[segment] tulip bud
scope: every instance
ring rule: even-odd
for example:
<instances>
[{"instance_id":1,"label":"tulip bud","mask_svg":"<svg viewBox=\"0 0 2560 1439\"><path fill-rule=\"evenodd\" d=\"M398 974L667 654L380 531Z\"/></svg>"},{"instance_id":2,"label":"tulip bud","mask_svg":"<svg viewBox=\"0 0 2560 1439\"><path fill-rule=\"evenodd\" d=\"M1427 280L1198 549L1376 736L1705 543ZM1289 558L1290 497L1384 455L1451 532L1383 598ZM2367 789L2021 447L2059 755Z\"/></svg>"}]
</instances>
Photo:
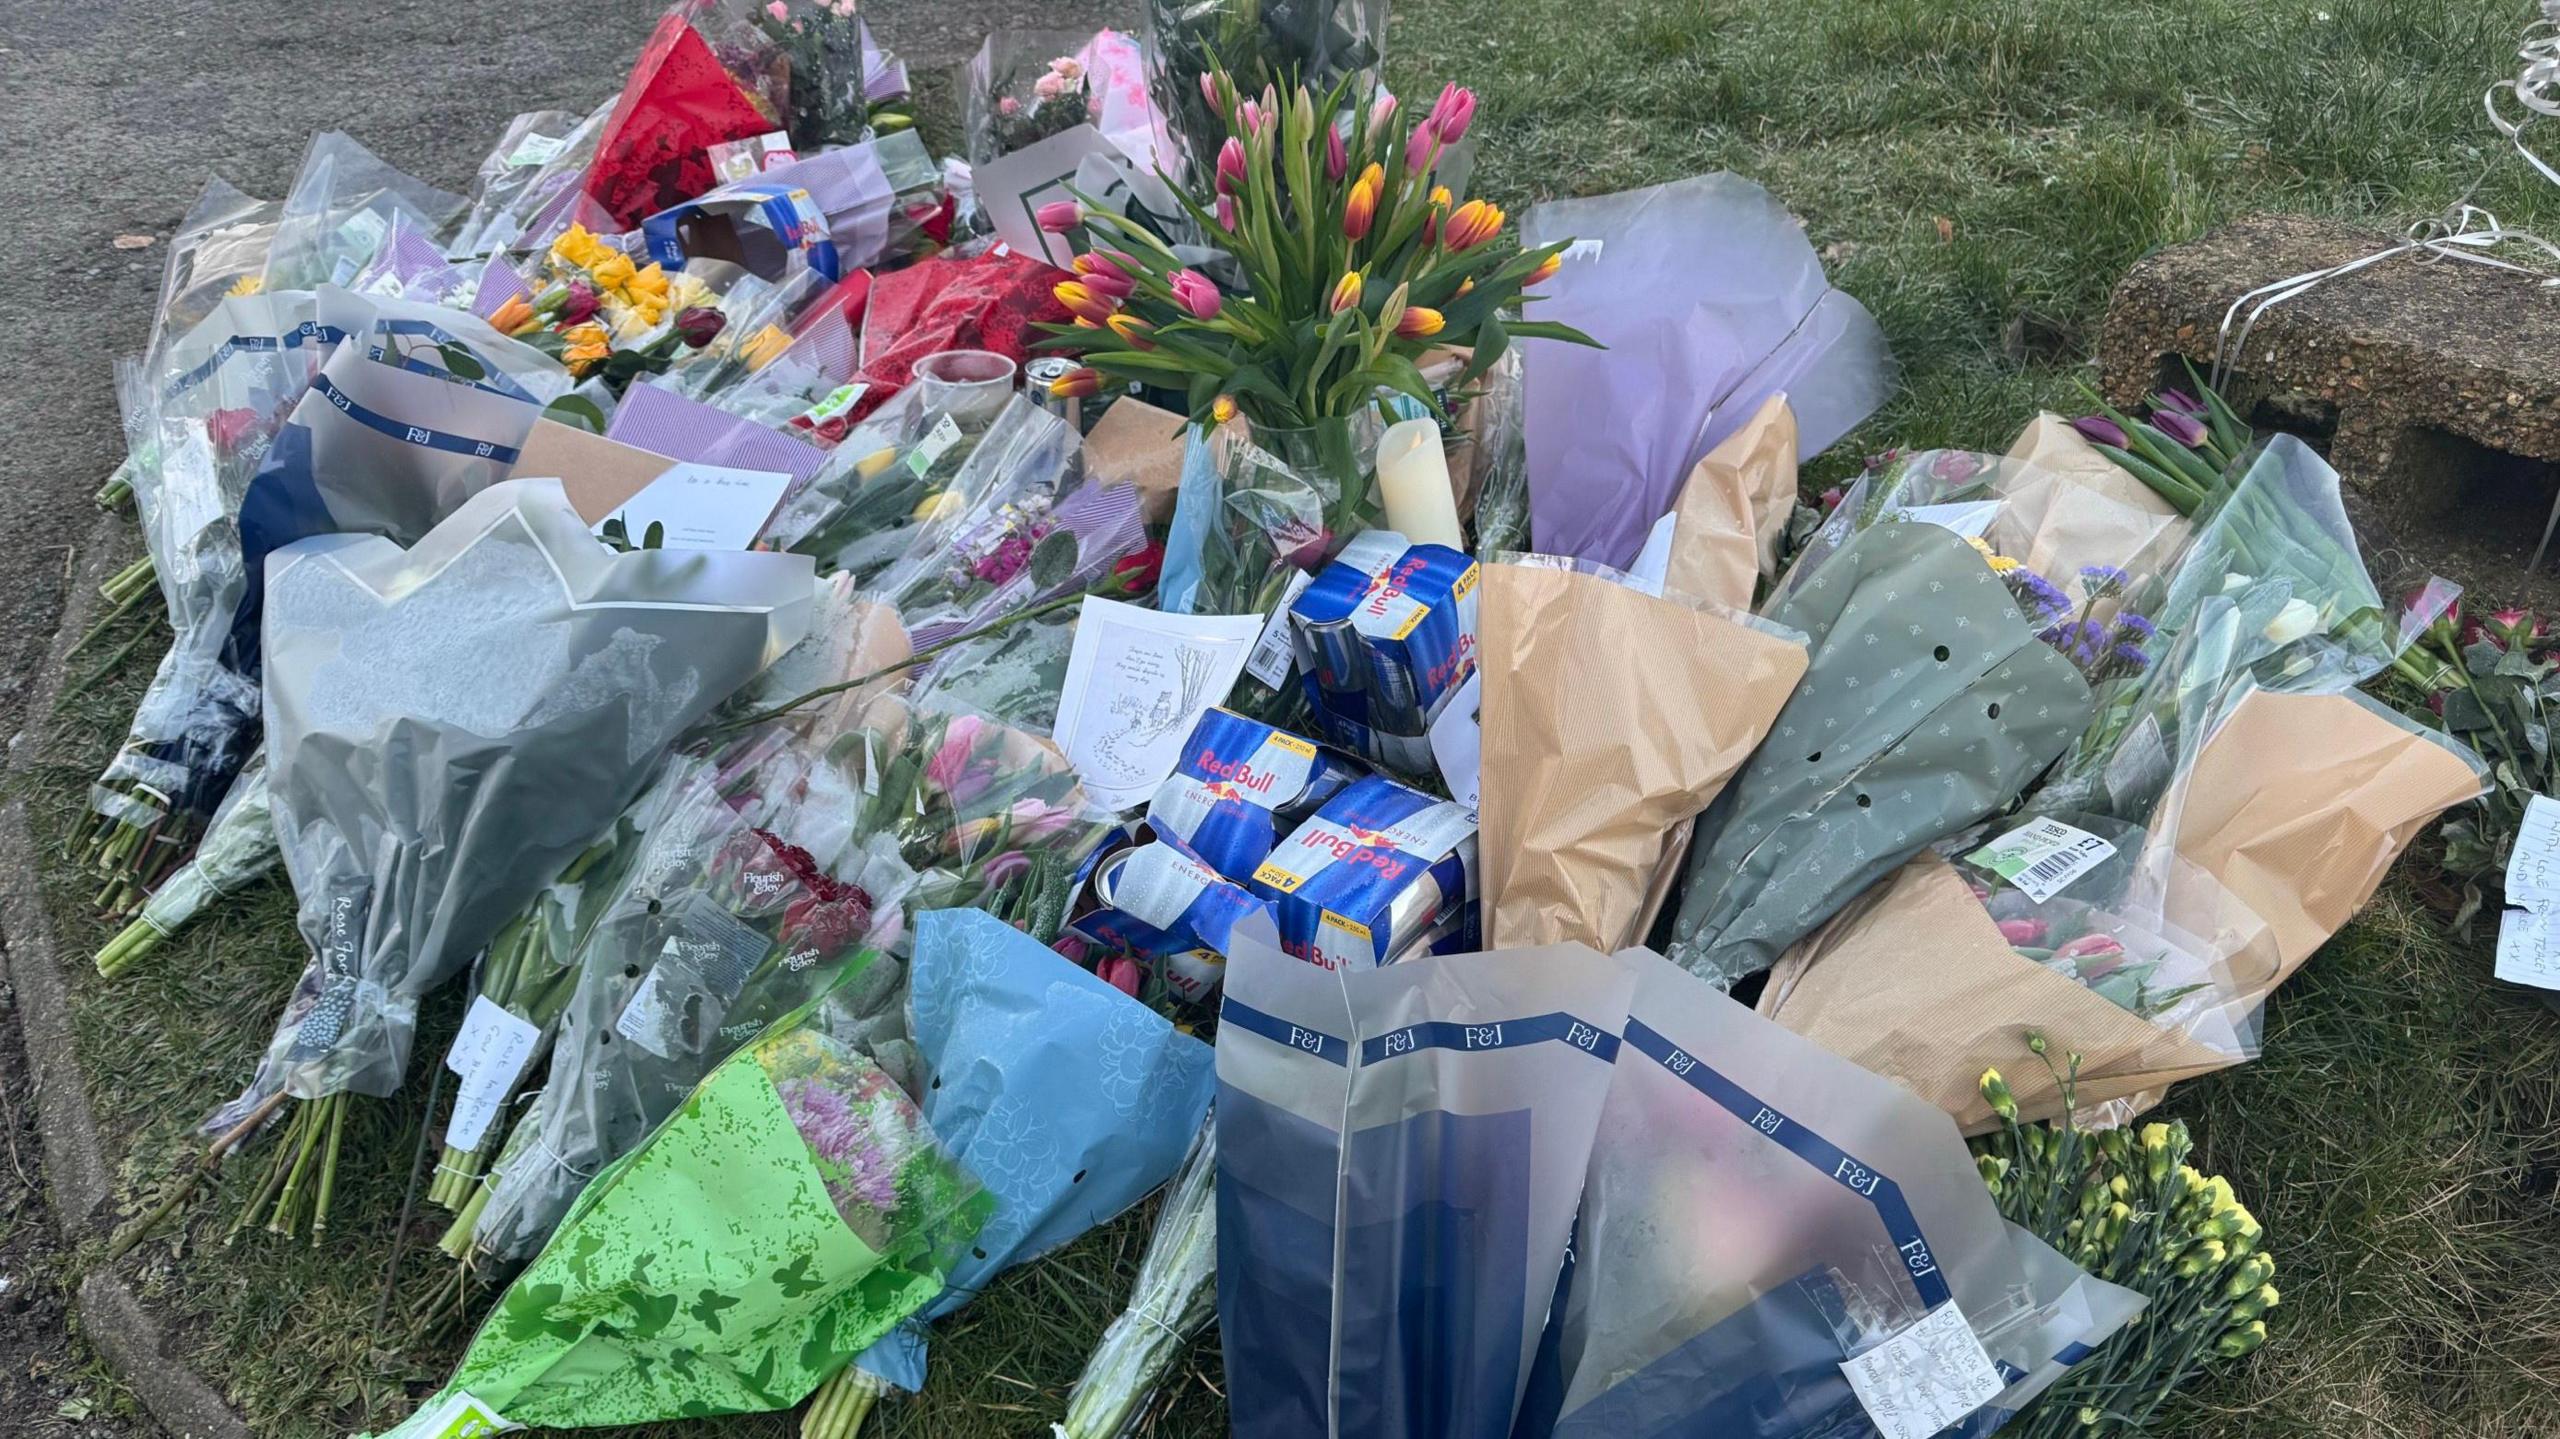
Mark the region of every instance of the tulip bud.
<instances>
[{"instance_id":1,"label":"tulip bud","mask_svg":"<svg viewBox=\"0 0 2560 1439\"><path fill-rule=\"evenodd\" d=\"M2204 403L2183 391L2175 388L2158 391L2151 398L2152 408L2156 411L2170 411L2201 419L2206 418L2210 412Z\"/></svg>"},{"instance_id":2,"label":"tulip bud","mask_svg":"<svg viewBox=\"0 0 2560 1439\"><path fill-rule=\"evenodd\" d=\"M1237 128L1247 136L1258 137L1265 128L1266 116L1263 106L1257 101L1248 99L1239 106L1237 117Z\"/></svg>"},{"instance_id":3,"label":"tulip bud","mask_svg":"<svg viewBox=\"0 0 2560 1439\"><path fill-rule=\"evenodd\" d=\"M1536 285L1554 277L1560 270L1562 265L1562 251L1547 255L1523 280L1524 287Z\"/></svg>"},{"instance_id":4,"label":"tulip bud","mask_svg":"<svg viewBox=\"0 0 2560 1439\"><path fill-rule=\"evenodd\" d=\"M1355 182L1346 198L1342 224L1343 233L1349 240L1358 241L1364 239L1373 224L1376 210L1383 188L1383 168L1373 161Z\"/></svg>"},{"instance_id":5,"label":"tulip bud","mask_svg":"<svg viewBox=\"0 0 2560 1439\"><path fill-rule=\"evenodd\" d=\"M1117 308L1117 302L1111 297L1096 290L1085 280L1060 282L1053 289L1054 296L1078 319L1097 326L1107 321Z\"/></svg>"},{"instance_id":6,"label":"tulip bud","mask_svg":"<svg viewBox=\"0 0 2560 1439\"><path fill-rule=\"evenodd\" d=\"M1109 330L1133 348L1140 350L1152 350L1157 347L1149 337L1153 327L1133 315L1123 312L1113 314L1106 323Z\"/></svg>"},{"instance_id":7,"label":"tulip bud","mask_svg":"<svg viewBox=\"0 0 2560 1439\"><path fill-rule=\"evenodd\" d=\"M2070 422L2072 428L2089 441L2121 449L2129 448L2130 438L2122 428L2113 421L2103 416L2084 416Z\"/></svg>"},{"instance_id":8,"label":"tulip bud","mask_svg":"<svg viewBox=\"0 0 2560 1439\"><path fill-rule=\"evenodd\" d=\"M1337 313L1359 306L1363 282L1361 273L1357 271L1345 272L1332 289L1328 303L1330 313Z\"/></svg>"},{"instance_id":9,"label":"tulip bud","mask_svg":"<svg viewBox=\"0 0 2560 1439\"><path fill-rule=\"evenodd\" d=\"M1435 106L1433 125L1442 142L1452 147L1459 143L1470 126L1477 102L1472 90L1452 85L1444 90L1441 103Z\"/></svg>"},{"instance_id":10,"label":"tulip bud","mask_svg":"<svg viewBox=\"0 0 2560 1439\"><path fill-rule=\"evenodd\" d=\"M1204 321L1216 318L1224 301L1215 284L1196 271L1184 268L1171 275L1168 282L1174 301L1195 319Z\"/></svg>"},{"instance_id":11,"label":"tulip bud","mask_svg":"<svg viewBox=\"0 0 2560 1439\"><path fill-rule=\"evenodd\" d=\"M1445 326L1445 317L1436 309L1420 306L1407 307L1397 322L1395 333L1401 338L1410 340L1427 338L1440 332Z\"/></svg>"},{"instance_id":12,"label":"tulip bud","mask_svg":"<svg viewBox=\"0 0 2560 1439\"><path fill-rule=\"evenodd\" d=\"M1213 113L1224 113L1220 95L1217 76L1214 72L1203 72L1199 77L1199 82L1204 101Z\"/></svg>"},{"instance_id":13,"label":"tulip bud","mask_svg":"<svg viewBox=\"0 0 2560 1439\"><path fill-rule=\"evenodd\" d=\"M1387 123L1391 120L1398 107L1398 101L1393 95L1382 91L1373 101L1368 116L1368 137L1373 143Z\"/></svg>"},{"instance_id":14,"label":"tulip bud","mask_svg":"<svg viewBox=\"0 0 2560 1439\"><path fill-rule=\"evenodd\" d=\"M1405 170L1407 174L1419 174L1429 166L1436 155L1440 145L1437 131L1427 122L1416 127L1409 136L1405 154Z\"/></svg>"},{"instance_id":15,"label":"tulip bud","mask_svg":"<svg viewBox=\"0 0 2560 1439\"><path fill-rule=\"evenodd\" d=\"M1210 411L1213 422L1222 425L1233 420L1238 412L1237 404L1232 395L1221 394L1214 400Z\"/></svg>"},{"instance_id":16,"label":"tulip bud","mask_svg":"<svg viewBox=\"0 0 2560 1439\"><path fill-rule=\"evenodd\" d=\"M1231 232L1236 230L1238 217L1236 204L1232 195L1218 194L1215 203L1215 220L1221 228Z\"/></svg>"},{"instance_id":17,"label":"tulip bud","mask_svg":"<svg viewBox=\"0 0 2560 1439\"><path fill-rule=\"evenodd\" d=\"M1080 367L1056 378L1048 384L1049 395L1056 398L1079 398L1092 396L1102 389L1103 375L1089 367Z\"/></svg>"},{"instance_id":18,"label":"tulip bud","mask_svg":"<svg viewBox=\"0 0 2560 1439\"><path fill-rule=\"evenodd\" d=\"M1247 163L1244 148L1240 140L1231 135L1221 146L1215 162L1215 186L1219 192L1231 192L1243 186L1247 173Z\"/></svg>"},{"instance_id":19,"label":"tulip bud","mask_svg":"<svg viewBox=\"0 0 2560 1439\"><path fill-rule=\"evenodd\" d=\"M2192 449L2204 444L2209 435L2206 427L2193 416L2170 410L2156 410L2151 417L2152 426L2180 445Z\"/></svg>"},{"instance_id":20,"label":"tulip bud","mask_svg":"<svg viewBox=\"0 0 2560 1439\"><path fill-rule=\"evenodd\" d=\"M1037 227L1046 233L1063 234L1072 232L1082 221L1080 204L1072 200L1061 200L1043 204L1036 209L1034 216Z\"/></svg>"},{"instance_id":21,"label":"tulip bud","mask_svg":"<svg viewBox=\"0 0 2560 1439\"><path fill-rule=\"evenodd\" d=\"M1107 269L1096 269L1083 275L1079 281L1087 290L1116 302L1125 300L1135 291L1134 281Z\"/></svg>"},{"instance_id":22,"label":"tulip bud","mask_svg":"<svg viewBox=\"0 0 2560 1439\"><path fill-rule=\"evenodd\" d=\"M1505 216L1499 208L1481 200L1471 200L1459 207L1449 220L1445 236L1447 247L1454 252L1462 252L1492 239L1499 232Z\"/></svg>"},{"instance_id":23,"label":"tulip bud","mask_svg":"<svg viewBox=\"0 0 2560 1439\"><path fill-rule=\"evenodd\" d=\"M1346 143L1339 128L1328 124L1326 131L1325 175L1329 181L1340 181L1347 171L1348 159Z\"/></svg>"}]
</instances>

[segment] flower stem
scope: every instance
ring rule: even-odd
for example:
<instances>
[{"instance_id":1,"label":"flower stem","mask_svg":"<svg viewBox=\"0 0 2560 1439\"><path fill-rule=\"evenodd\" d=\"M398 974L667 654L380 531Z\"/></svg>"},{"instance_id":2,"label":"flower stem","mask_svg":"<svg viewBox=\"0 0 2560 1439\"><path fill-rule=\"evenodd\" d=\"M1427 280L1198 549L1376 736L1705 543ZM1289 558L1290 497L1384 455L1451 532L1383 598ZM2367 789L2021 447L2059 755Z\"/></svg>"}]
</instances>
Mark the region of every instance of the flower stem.
<instances>
[{"instance_id":1,"label":"flower stem","mask_svg":"<svg viewBox=\"0 0 2560 1439\"><path fill-rule=\"evenodd\" d=\"M126 1254L183 1203L201 1181L218 1167L225 1156L271 1118L289 1096L280 1091L261 1102L239 1124L211 1142L197 1166L182 1179L176 1189L155 1208L114 1240L105 1259L111 1264Z\"/></svg>"},{"instance_id":2,"label":"flower stem","mask_svg":"<svg viewBox=\"0 0 2560 1439\"><path fill-rule=\"evenodd\" d=\"M812 701L855 689L917 666L964 643L995 634L1018 624L1083 601L1088 592L1074 591L1012 613L989 624L930 645L899 662L884 666L849 680L821 686L763 710L752 712L722 725L725 730L745 729L778 718Z\"/></svg>"}]
</instances>

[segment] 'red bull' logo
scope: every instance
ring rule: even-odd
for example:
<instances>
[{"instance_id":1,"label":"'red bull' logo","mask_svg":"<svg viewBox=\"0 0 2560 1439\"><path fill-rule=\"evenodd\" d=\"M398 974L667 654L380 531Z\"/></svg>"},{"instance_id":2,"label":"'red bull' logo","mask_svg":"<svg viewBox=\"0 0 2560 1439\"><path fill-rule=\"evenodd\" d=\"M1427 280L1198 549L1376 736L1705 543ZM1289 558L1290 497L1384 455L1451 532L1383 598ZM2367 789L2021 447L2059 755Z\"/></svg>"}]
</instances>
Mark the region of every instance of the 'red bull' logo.
<instances>
[{"instance_id":1,"label":"'red bull' logo","mask_svg":"<svg viewBox=\"0 0 2560 1439\"><path fill-rule=\"evenodd\" d=\"M1255 770L1248 759L1226 760L1204 745L1193 761L1194 768L1211 781L1203 786L1205 791L1217 798L1244 798L1246 790L1256 795L1269 795L1276 783L1276 774Z\"/></svg>"},{"instance_id":2,"label":"'red bull' logo","mask_svg":"<svg viewBox=\"0 0 2560 1439\"><path fill-rule=\"evenodd\" d=\"M1453 650L1440 661L1426 667L1423 678L1424 689L1434 692L1453 687L1471 669L1476 651L1476 638L1472 632L1461 631Z\"/></svg>"},{"instance_id":3,"label":"'red bull' logo","mask_svg":"<svg viewBox=\"0 0 2560 1439\"><path fill-rule=\"evenodd\" d=\"M1426 559L1409 554L1369 580L1362 607L1372 616L1384 616L1392 603L1406 594L1414 576L1424 568Z\"/></svg>"},{"instance_id":4,"label":"'red bull' logo","mask_svg":"<svg viewBox=\"0 0 2560 1439\"><path fill-rule=\"evenodd\" d=\"M1302 828L1294 838L1301 848L1327 854L1335 863L1372 868L1389 880L1401 879L1413 869L1416 863L1411 857L1392 847L1385 832L1346 825L1340 832L1321 826L1310 825Z\"/></svg>"}]
</instances>

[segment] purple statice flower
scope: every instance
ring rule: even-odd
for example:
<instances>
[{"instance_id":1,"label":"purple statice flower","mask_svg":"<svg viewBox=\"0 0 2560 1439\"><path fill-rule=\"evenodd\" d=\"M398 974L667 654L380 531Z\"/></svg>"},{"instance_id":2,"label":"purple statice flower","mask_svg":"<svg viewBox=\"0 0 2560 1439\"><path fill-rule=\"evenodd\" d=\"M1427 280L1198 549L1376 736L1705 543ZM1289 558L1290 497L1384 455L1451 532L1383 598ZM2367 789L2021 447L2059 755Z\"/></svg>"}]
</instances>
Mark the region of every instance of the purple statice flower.
<instances>
[{"instance_id":1,"label":"purple statice flower","mask_svg":"<svg viewBox=\"0 0 2560 1439\"><path fill-rule=\"evenodd\" d=\"M2149 655L2136 644L2119 640L2109 651L2109 658L2126 673L2140 673L2148 668L2151 661Z\"/></svg>"},{"instance_id":2,"label":"purple statice flower","mask_svg":"<svg viewBox=\"0 0 2560 1439\"><path fill-rule=\"evenodd\" d=\"M2069 659L2084 672L2094 671L2102 659L2107 656L2112 643L2107 626L2095 621L2082 619L2055 625L2042 632L2039 638Z\"/></svg>"},{"instance_id":3,"label":"purple statice flower","mask_svg":"<svg viewBox=\"0 0 2560 1439\"><path fill-rule=\"evenodd\" d=\"M2038 573L2021 566L2007 572L2003 578L2030 625L2049 625L2073 609L2068 596Z\"/></svg>"},{"instance_id":4,"label":"purple statice flower","mask_svg":"<svg viewBox=\"0 0 2560 1439\"><path fill-rule=\"evenodd\" d=\"M2124 612L2115 617L2119 640L2139 645L2152 639L2156 632L2154 623L2140 613Z\"/></svg>"},{"instance_id":5,"label":"purple statice flower","mask_svg":"<svg viewBox=\"0 0 2560 1439\"><path fill-rule=\"evenodd\" d=\"M2085 591L2092 599L2120 592L2130 584L2130 575L2122 567L2103 564L2081 566L2079 573Z\"/></svg>"}]
</instances>

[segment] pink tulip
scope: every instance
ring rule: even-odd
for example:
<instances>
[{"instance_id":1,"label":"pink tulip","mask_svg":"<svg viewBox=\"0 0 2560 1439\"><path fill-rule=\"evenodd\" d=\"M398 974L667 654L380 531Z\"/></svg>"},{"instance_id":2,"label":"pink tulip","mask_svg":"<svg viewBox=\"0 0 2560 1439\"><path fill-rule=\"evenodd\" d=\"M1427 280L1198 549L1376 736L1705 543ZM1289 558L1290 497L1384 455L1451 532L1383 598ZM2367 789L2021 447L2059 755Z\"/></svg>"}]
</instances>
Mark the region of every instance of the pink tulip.
<instances>
[{"instance_id":1,"label":"pink tulip","mask_svg":"<svg viewBox=\"0 0 2560 1439\"><path fill-rule=\"evenodd\" d=\"M1133 258L1122 252L1102 250L1094 250L1077 257L1073 264L1076 270L1089 278L1098 274L1107 274L1117 279L1128 280L1143 268Z\"/></svg>"},{"instance_id":2,"label":"pink tulip","mask_svg":"<svg viewBox=\"0 0 2560 1439\"><path fill-rule=\"evenodd\" d=\"M952 718L946 728L942 744L926 765L925 776L928 783L948 794L955 804L965 804L982 792L992 780L992 774L973 766L972 761L977 743L987 723L975 715L964 714Z\"/></svg>"},{"instance_id":3,"label":"pink tulip","mask_svg":"<svg viewBox=\"0 0 2560 1439\"><path fill-rule=\"evenodd\" d=\"M1017 838L1027 842L1050 837L1071 826L1077 819L1073 811L1047 804L1037 799L1026 798L1016 802L1009 813Z\"/></svg>"},{"instance_id":4,"label":"pink tulip","mask_svg":"<svg viewBox=\"0 0 2560 1439\"><path fill-rule=\"evenodd\" d=\"M1107 270L1096 269L1083 274L1081 282L1087 289L1116 301L1125 300L1134 290L1134 282L1123 276Z\"/></svg>"},{"instance_id":5,"label":"pink tulip","mask_svg":"<svg viewBox=\"0 0 2560 1439\"><path fill-rule=\"evenodd\" d=\"M1214 113L1222 109L1216 77L1213 72L1203 72L1199 77L1200 88L1205 102Z\"/></svg>"},{"instance_id":6,"label":"pink tulip","mask_svg":"<svg viewBox=\"0 0 2560 1439\"><path fill-rule=\"evenodd\" d=\"M1373 102L1368 117L1368 130L1369 136L1373 141L1397 111L1398 101L1392 94L1381 92Z\"/></svg>"},{"instance_id":7,"label":"pink tulip","mask_svg":"<svg viewBox=\"0 0 2560 1439\"><path fill-rule=\"evenodd\" d=\"M1079 935L1070 933L1062 935L1050 945L1053 951L1072 962L1082 966L1086 964L1089 946L1087 941Z\"/></svg>"},{"instance_id":8,"label":"pink tulip","mask_svg":"<svg viewBox=\"0 0 2560 1439\"><path fill-rule=\"evenodd\" d=\"M1215 185L1220 192L1230 192L1243 186L1246 178L1246 155L1241 141L1231 135L1221 146L1215 162Z\"/></svg>"},{"instance_id":9,"label":"pink tulip","mask_svg":"<svg viewBox=\"0 0 2560 1439\"><path fill-rule=\"evenodd\" d=\"M1265 111L1259 101L1247 100L1240 105L1237 118L1238 128L1246 134L1258 137L1263 131L1266 121Z\"/></svg>"},{"instance_id":10,"label":"pink tulip","mask_svg":"<svg viewBox=\"0 0 2560 1439\"><path fill-rule=\"evenodd\" d=\"M1346 144L1339 129L1329 125L1326 131L1325 173L1329 181L1340 181L1347 172L1348 159Z\"/></svg>"},{"instance_id":11,"label":"pink tulip","mask_svg":"<svg viewBox=\"0 0 2560 1439\"><path fill-rule=\"evenodd\" d=\"M1168 281L1174 301L1195 319L1204 321L1212 319L1219 314L1223 301L1217 286L1204 276L1188 268L1175 272Z\"/></svg>"},{"instance_id":12,"label":"pink tulip","mask_svg":"<svg viewBox=\"0 0 2560 1439\"><path fill-rule=\"evenodd\" d=\"M1455 145L1462 139L1471 123L1477 102L1471 90L1452 84L1447 85L1433 108L1429 122L1445 145Z\"/></svg>"},{"instance_id":13,"label":"pink tulip","mask_svg":"<svg viewBox=\"0 0 2560 1439\"><path fill-rule=\"evenodd\" d=\"M1143 973L1138 963L1130 957L1123 955L1104 959L1095 968L1096 975L1131 998L1137 998L1141 988Z\"/></svg>"},{"instance_id":14,"label":"pink tulip","mask_svg":"<svg viewBox=\"0 0 2560 1439\"><path fill-rule=\"evenodd\" d=\"M1405 156L1405 168L1408 175L1419 173L1429 165L1439 145L1438 134L1428 122L1416 127L1409 138Z\"/></svg>"},{"instance_id":15,"label":"pink tulip","mask_svg":"<svg viewBox=\"0 0 2560 1439\"><path fill-rule=\"evenodd\" d=\"M1072 200L1059 200L1038 206L1034 216L1037 227L1042 231L1054 234L1065 234L1074 230L1082 221L1080 204Z\"/></svg>"},{"instance_id":16,"label":"pink tulip","mask_svg":"<svg viewBox=\"0 0 2560 1439\"><path fill-rule=\"evenodd\" d=\"M980 877L990 893L1031 868L1031 859L1022 850L1009 850L988 861L980 872Z\"/></svg>"},{"instance_id":17,"label":"pink tulip","mask_svg":"<svg viewBox=\"0 0 2560 1439\"><path fill-rule=\"evenodd\" d=\"M1215 218L1221 228L1231 232L1237 228L1237 209L1233 196L1221 193L1217 196L1215 202Z\"/></svg>"},{"instance_id":18,"label":"pink tulip","mask_svg":"<svg viewBox=\"0 0 2560 1439\"><path fill-rule=\"evenodd\" d=\"M2004 941L2014 946L2033 947L2041 944L2049 933L2049 926L2042 920L2030 918L1999 920L1997 927Z\"/></svg>"}]
</instances>

